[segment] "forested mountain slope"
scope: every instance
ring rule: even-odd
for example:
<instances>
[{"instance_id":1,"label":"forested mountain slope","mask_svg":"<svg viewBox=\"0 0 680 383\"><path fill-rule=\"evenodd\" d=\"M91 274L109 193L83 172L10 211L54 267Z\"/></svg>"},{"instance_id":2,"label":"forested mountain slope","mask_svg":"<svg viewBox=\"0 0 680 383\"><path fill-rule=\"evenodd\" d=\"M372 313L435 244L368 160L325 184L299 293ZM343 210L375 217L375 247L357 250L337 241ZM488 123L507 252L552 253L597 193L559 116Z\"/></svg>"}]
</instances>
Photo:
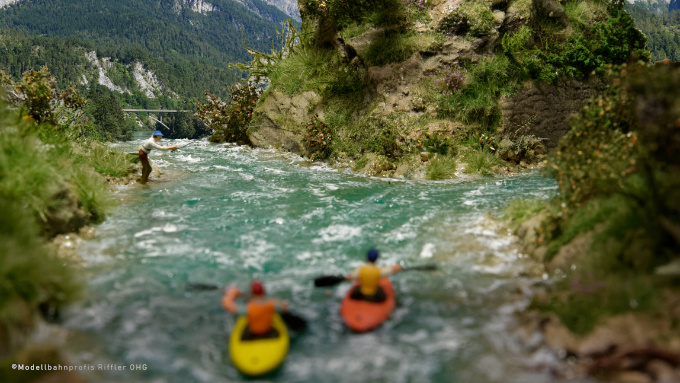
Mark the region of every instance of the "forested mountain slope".
<instances>
[{"instance_id":1,"label":"forested mountain slope","mask_svg":"<svg viewBox=\"0 0 680 383\"><path fill-rule=\"evenodd\" d=\"M111 57L112 61L127 65L139 61L156 73L162 82L183 97L193 98L200 97L205 89L219 93L240 76L227 68L229 62L244 62L250 59L244 45L261 50L269 50L277 35L275 30L288 16L275 7L260 0L249 0L244 4L231 0L214 0L210 2L198 0L25 0L0 8L0 29L4 30L0 42L0 48L7 53L1 60L2 69L15 77L28 68L35 68L35 64L46 64L53 69L53 73L71 83L82 76L75 68L85 65L84 57L63 49L79 47L77 51L96 51L99 57Z\"/></svg>"},{"instance_id":2,"label":"forested mountain slope","mask_svg":"<svg viewBox=\"0 0 680 383\"><path fill-rule=\"evenodd\" d=\"M668 3L662 0L654 1L639 1L632 4L626 4L625 8L634 20L636 25L647 37L647 44L652 54L652 60L657 61L662 60L667 58L673 61L680 61L680 11L668 12Z\"/></svg>"}]
</instances>

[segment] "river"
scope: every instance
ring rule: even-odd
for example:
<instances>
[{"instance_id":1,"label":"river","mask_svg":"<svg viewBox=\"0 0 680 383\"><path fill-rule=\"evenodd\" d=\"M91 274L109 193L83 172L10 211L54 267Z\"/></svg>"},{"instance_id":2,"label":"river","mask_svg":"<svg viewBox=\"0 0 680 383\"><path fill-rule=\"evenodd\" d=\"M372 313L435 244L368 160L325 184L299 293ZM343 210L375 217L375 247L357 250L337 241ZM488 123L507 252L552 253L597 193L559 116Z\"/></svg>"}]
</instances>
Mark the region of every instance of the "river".
<instances>
[{"instance_id":1,"label":"river","mask_svg":"<svg viewBox=\"0 0 680 383\"><path fill-rule=\"evenodd\" d=\"M224 286L234 284L246 291L252 278L262 278L269 295L289 300L292 311L309 320L309 330L292 338L290 352L283 366L260 381L293 382L552 382L551 366L559 362L548 350L525 348L511 332L515 311L526 306L527 299L508 300L508 294L526 286L532 279L523 272L529 262L519 253L513 237L495 227L488 214L498 216L512 198L547 198L556 191L556 183L537 174L490 178L460 177L451 181L425 182L371 178L305 161L300 157L275 151L193 141L175 153L153 151L151 157L166 174L145 186L122 186L116 193L121 203L107 220L97 227L96 237L80 247L88 288L87 298L64 313L64 326L70 329L69 348L75 363L92 364L96 369L84 375L92 381L123 382L234 382L251 380L239 374L229 360L228 334L235 320L220 307L221 291L192 291L187 283L206 283ZM326 274L345 274L360 264L371 246L381 251L380 263L410 265L437 264L438 271L406 271L392 277L397 295L397 308L390 320L374 332L357 335L345 328L339 316L339 302L349 287L346 283L334 288L313 288L312 278ZM115 365L126 369L97 371L99 365ZM132 152L138 142L117 144ZM165 140L164 144L190 142Z\"/></svg>"}]
</instances>

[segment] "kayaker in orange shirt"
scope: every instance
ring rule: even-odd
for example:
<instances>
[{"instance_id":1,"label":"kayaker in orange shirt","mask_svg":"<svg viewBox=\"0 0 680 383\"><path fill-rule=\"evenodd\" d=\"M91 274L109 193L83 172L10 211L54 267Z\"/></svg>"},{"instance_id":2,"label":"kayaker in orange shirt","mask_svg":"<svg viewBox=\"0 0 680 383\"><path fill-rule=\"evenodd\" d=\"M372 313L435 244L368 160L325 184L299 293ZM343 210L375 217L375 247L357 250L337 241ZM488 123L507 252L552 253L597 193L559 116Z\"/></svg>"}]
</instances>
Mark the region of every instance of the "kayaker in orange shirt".
<instances>
[{"instance_id":1,"label":"kayaker in orange shirt","mask_svg":"<svg viewBox=\"0 0 680 383\"><path fill-rule=\"evenodd\" d=\"M367 254L367 263L356 270L346 277L349 281L358 280L359 285L355 288L350 297L351 299L362 300L373 302L381 302L385 301L386 297L385 293L379 285L381 277L387 276L398 272L402 269L399 264L389 267L380 267L375 264L379 256L378 250L370 249Z\"/></svg>"},{"instance_id":2,"label":"kayaker in orange shirt","mask_svg":"<svg viewBox=\"0 0 680 383\"><path fill-rule=\"evenodd\" d=\"M246 305L236 303L235 299L243 295L236 286L231 286L222 298L222 307L233 314L242 315L246 315L248 319L248 328L243 338L265 338L278 336L272 326L274 314L277 312L288 312L288 303L282 300L267 298L265 292L263 284L256 280L251 283L251 289L252 297Z\"/></svg>"}]
</instances>

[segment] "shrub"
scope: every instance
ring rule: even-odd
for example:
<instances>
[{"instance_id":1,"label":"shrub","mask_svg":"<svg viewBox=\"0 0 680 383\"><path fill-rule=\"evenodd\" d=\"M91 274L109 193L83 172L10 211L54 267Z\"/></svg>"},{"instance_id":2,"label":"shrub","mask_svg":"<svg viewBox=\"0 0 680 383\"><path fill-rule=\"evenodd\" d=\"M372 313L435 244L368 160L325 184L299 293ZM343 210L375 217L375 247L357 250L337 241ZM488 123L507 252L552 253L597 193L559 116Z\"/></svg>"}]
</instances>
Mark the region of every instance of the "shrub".
<instances>
[{"instance_id":1,"label":"shrub","mask_svg":"<svg viewBox=\"0 0 680 383\"><path fill-rule=\"evenodd\" d=\"M82 284L70 267L71 263L67 260L58 258L47 251L38 235L38 229L32 216L26 215L19 200L11 199L3 193L0 200L0 273L0 330L3 334L3 347L10 350L22 344L26 334L35 323L34 319L41 309L47 311L54 311L79 298Z\"/></svg>"},{"instance_id":2,"label":"shrub","mask_svg":"<svg viewBox=\"0 0 680 383\"><path fill-rule=\"evenodd\" d=\"M416 48L415 44L408 38L413 35L400 33L393 31L385 31L369 45L365 52L362 52L363 59L370 65L380 66L392 63L405 61L415 52Z\"/></svg>"},{"instance_id":3,"label":"shrub","mask_svg":"<svg viewBox=\"0 0 680 383\"><path fill-rule=\"evenodd\" d=\"M444 34L453 35L463 35L467 34L470 30L470 19L469 17L460 7L453 10L446 16L442 19L438 27L438 31Z\"/></svg>"},{"instance_id":4,"label":"shrub","mask_svg":"<svg viewBox=\"0 0 680 383\"><path fill-rule=\"evenodd\" d=\"M523 161L533 162L542 159L548 151L542 143L543 139L539 138L532 134L527 134L527 132L535 120L535 114L524 124L518 128L505 133L497 144L496 154L502 159L519 163Z\"/></svg>"},{"instance_id":5,"label":"shrub","mask_svg":"<svg viewBox=\"0 0 680 383\"><path fill-rule=\"evenodd\" d=\"M396 126L381 118L369 118L359 123L367 134L361 138L363 148L380 155L382 155L391 160L395 160L405 152L405 148L400 144L403 140Z\"/></svg>"},{"instance_id":6,"label":"shrub","mask_svg":"<svg viewBox=\"0 0 680 383\"><path fill-rule=\"evenodd\" d=\"M104 182L100 176L84 169L78 165L74 165L74 156L76 162L85 163L86 159L74 153L83 151L78 143L70 142L63 132L54 129L51 125L40 125L20 119L18 114L0 105L0 195L17 202L32 216L43 225L46 233L54 233L49 224L53 217L58 217L63 209L73 209L74 203L85 211L84 221L100 221L111 206L111 200ZM99 159L103 165L105 160Z\"/></svg>"},{"instance_id":7,"label":"shrub","mask_svg":"<svg viewBox=\"0 0 680 383\"><path fill-rule=\"evenodd\" d=\"M494 21L494 17L489 7L484 3L480 1L465 1L440 21L439 31L445 34L450 34L463 35L469 33L471 36L478 37L484 36L490 32Z\"/></svg>"},{"instance_id":8,"label":"shrub","mask_svg":"<svg viewBox=\"0 0 680 383\"><path fill-rule=\"evenodd\" d=\"M484 59L478 63L467 67L470 79L469 85L458 92L448 95L438 95L438 111L444 115L454 117L468 124L478 123L486 131L494 131L500 122L501 113L498 101L501 96L512 94L522 78L515 73L516 67L512 65L509 59L504 56L496 56L492 59Z\"/></svg>"},{"instance_id":9,"label":"shrub","mask_svg":"<svg viewBox=\"0 0 680 383\"><path fill-rule=\"evenodd\" d=\"M193 115L202 120L209 128L213 130L213 134L209 140L213 142L231 142L250 145L251 143L248 134L249 124L252 119L252 112L261 94L261 88L257 87L253 82L240 83L232 85L230 89L232 99L228 102L206 92L206 103L198 103L196 112Z\"/></svg>"},{"instance_id":10,"label":"shrub","mask_svg":"<svg viewBox=\"0 0 680 383\"><path fill-rule=\"evenodd\" d=\"M448 155L455 156L457 153L457 148L455 142L452 138L444 136L440 133L435 133L423 132L420 139L421 148L427 152L440 154L445 156Z\"/></svg>"},{"instance_id":11,"label":"shrub","mask_svg":"<svg viewBox=\"0 0 680 383\"><path fill-rule=\"evenodd\" d=\"M458 66L454 68L448 67L450 68L445 69L441 76L435 80L435 89L443 94L452 94L463 89L466 84L466 79L468 74L466 70Z\"/></svg>"},{"instance_id":12,"label":"shrub","mask_svg":"<svg viewBox=\"0 0 680 383\"><path fill-rule=\"evenodd\" d=\"M306 125L306 134L303 141L303 144L311 160L325 160L331 156L333 149L333 139L334 135L333 130L320 121L317 116L309 117L309 121Z\"/></svg>"},{"instance_id":13,"label":"shrub","mask_svg":"<svg viewBox=\"0 0 680 383\"><path fill-rule=\"evenodd\" d=\"M590 101L571 122L571 130L561 139L555 152L548 157L546 172L557 180L560 194L551 204L553 213L544 226L542 236L553 253L577 233L590 230L598 223L597 251L591 252L601 259L609 259L608 264L617 266L620 270L634 270L648 272L673 258L680 248L680 191L680 183L677 172L680 135L677 128L680 124L680 99L677 93L677 84L680 80L680 69L662 66L651 67L638 65L630 67L614 67L610 73L614 76L612 88ZM594 203L603 207L596 210Z\"/></svg>"},{"instance_id":14,"label":"shrub","mask_svg":"<svg viewBox=\"0 0 680 383\"><path fill-rule=\"evenodd\" d=\"M546 208L546 201L541 199L531 199L517 198L510 201L504 210L503 215L504 220L512 226L516 226L534 216Z\"/></svg>"}]
</instances>

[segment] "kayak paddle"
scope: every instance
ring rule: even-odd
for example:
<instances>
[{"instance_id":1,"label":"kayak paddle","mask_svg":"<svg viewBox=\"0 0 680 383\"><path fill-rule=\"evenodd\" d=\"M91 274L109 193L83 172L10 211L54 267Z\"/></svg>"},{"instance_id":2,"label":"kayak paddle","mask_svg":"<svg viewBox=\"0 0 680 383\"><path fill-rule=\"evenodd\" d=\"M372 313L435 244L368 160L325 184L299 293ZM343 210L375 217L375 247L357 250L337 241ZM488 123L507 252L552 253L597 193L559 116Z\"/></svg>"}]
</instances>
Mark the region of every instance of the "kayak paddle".
<instances>
[{"instance_id":1,"label":"kayak paddle","mask_svg":"<svg viewBox=\"0 0 680 383\"><path fill-rule=\"evenodd\" d=\"M281 318L286 324L289 328L295 331L303 331L307 328L307 323L305 319L288 311L280 313ZM187 289L201 291L217 290L222 288L217 285L201 283L187 283Z\"/></svg>"},{"instance_id":2,"label":"kayak paddle","mask_svg":"<svg viewBox=\"0 0 680 383\"><path fill-rule=\"evenodd\" d=\"M334 286L347 280L346 276L338 275L325 275L314 279L314 283L315 287L327 287ZM414 266L402 267L400 271L413 271L417 270L422 271L432 271L437 269L437 265L418 265Z\"/></svg>"},{"instance_id":3,"label":"kayak paddle","mask_svg":"<svg viewBox=\"0 0 680 383\"><path fill-rule=\"evenodd\" d=\"M322 276L314 279L314 283L315 287L325 287L334 286L342 282L347 280L346 276L338 275L325 275L327 276Z\"/></svg>"}]
</instances>

